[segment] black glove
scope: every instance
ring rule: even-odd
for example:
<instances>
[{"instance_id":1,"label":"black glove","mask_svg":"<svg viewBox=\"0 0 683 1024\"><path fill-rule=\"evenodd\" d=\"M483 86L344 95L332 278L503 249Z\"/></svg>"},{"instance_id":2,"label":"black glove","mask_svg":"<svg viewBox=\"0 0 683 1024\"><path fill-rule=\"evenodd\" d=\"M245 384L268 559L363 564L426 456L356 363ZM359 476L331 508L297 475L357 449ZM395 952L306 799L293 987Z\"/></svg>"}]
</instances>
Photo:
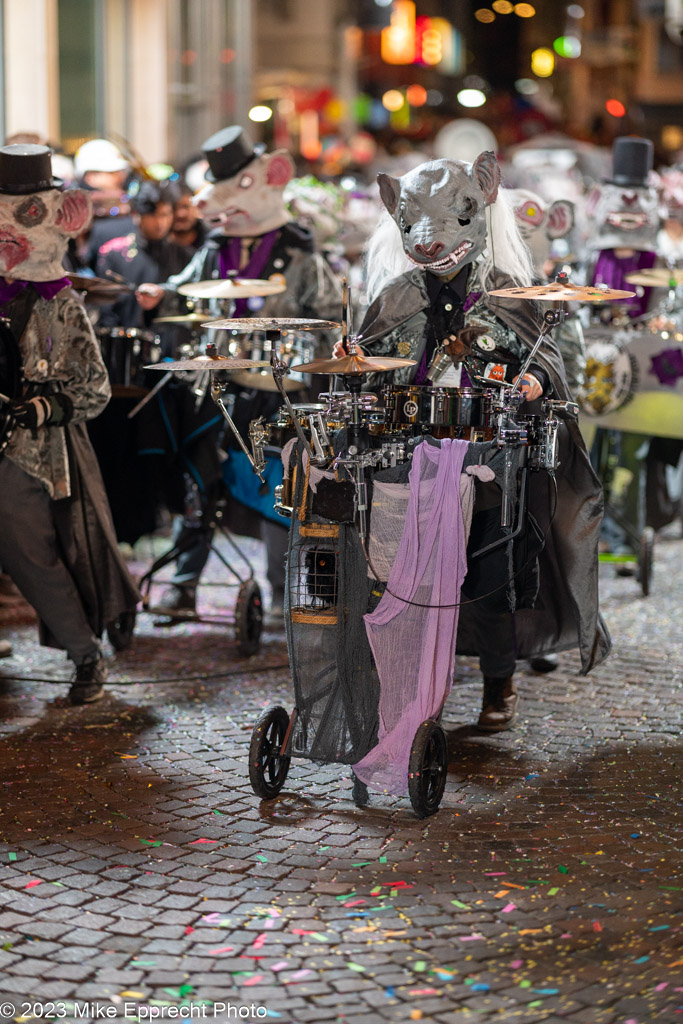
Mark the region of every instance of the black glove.
<instances>
[{"instance_id":1,"label":"black glove","mask_svg":"<svg viewBox=\"0 0 683 1024\"><path fill-rule=\"evenodd\" d=\"M27 401L14 401L9 404L9 409L17 426L24 429L35 430L48 422L52 414L52 407L49 399L44 397L35 397Z\"/></svg>"}]
</instances>

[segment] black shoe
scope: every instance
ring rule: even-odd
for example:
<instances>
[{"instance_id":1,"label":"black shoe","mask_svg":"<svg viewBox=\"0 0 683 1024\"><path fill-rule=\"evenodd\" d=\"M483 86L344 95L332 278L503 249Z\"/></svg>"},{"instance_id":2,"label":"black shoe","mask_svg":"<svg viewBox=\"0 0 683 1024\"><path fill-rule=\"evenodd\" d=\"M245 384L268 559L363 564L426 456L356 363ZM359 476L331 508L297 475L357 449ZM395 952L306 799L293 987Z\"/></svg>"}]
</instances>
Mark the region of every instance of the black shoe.
<instances>
[{"instance_id":1,"label":"black shoe","mask_svg":"<svg viewBox=\"0 0 683 1024\"><path fill-rule=\"evenodd\" d=\"M489 732L503 731L512 727L517 717L519 700L513 677L495 678L485 676L482 709L476 726L482 731Z\"/></svg>"},{"instance_id":2,"label":"black shoe","mask_svg":"<svg viewBox=\"0 0 683 1024\"><path fill-rule=\"evenodd\" d=\"M73 705L81 705L96 702L104 696L104 683L107 677L107 670L102 658L86 662L76 667L76 676L69 690L69 702Z\"/></svg>"},{"instance_id":3,"label":"black shoe","mask_svg":"<svg viewBox=\"0 0 683 1024\"><path fill-rule=\"evenodd\" d=\"M547 653L547 654L536 656L529 659L529 664L532 670L538 673L548 673L553 671L558 667L559 659L557 655L553 653Z\"/></svg>"},{"instance_id":4,"label":"black shoe","mask_svg":"<svg viewBox=\"0 0 683 1024\"><path fill-rule=\"evenodd\" d=\"M149 611L166 616L177 622L190 621L196 618L196 585L171 585L163 593L158 603Z\"/></svg>"}]
</instances>

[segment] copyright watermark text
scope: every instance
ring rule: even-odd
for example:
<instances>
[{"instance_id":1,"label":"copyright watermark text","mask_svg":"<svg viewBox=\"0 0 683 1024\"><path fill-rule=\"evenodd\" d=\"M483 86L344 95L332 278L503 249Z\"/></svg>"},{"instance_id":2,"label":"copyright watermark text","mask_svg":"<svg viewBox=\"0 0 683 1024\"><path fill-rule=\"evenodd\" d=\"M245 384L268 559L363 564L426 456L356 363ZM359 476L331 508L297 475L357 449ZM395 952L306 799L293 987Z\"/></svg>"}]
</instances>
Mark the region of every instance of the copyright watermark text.
<instances>
[{"instance_id":1,"label":"copyright watermark text","mask_svg":"<svg viewBox=\"0 0 683 1024\"><path fill-rule=\"evenodd\" d=\"M5 1000L0 1003L0 1019L11 1019L16 1017L60 1019L92 1021L120 1018L133 1021L194 1020L214 1020L219 1014L229 1020L256 1021L265 1019L269 1014L266 1008L256 1004L239 1004L228 1002L215 1002L209 1005L202 1002L188 1002L181 1005L162 1005L125 1001L118 1004L90 1001L69 1002L55 1001L37 1002L33 1001L11 1002Z\"/></svg>"}]
</instances>

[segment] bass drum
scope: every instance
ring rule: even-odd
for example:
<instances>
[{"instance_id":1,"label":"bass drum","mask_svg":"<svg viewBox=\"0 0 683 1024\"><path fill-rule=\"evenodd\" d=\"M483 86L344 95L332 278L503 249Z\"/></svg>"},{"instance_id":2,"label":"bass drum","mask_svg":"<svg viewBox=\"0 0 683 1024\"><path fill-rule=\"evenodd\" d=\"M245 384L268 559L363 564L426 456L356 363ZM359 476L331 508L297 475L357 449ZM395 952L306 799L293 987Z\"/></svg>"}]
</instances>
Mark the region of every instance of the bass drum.
<instances>
[{"instance_id":1,"label":"bass drum","mask_svg":"<svg viewBox=\"0 0 683 1024\"><path fill-rule=\"evenodd\" d=\"M114 327L97 327L96 332L100 345L104 362L109 374L113 397L136 397L144 395L149 389L145 384L144 366L158 362L161 356L161 345L159 337L152 331L134 328Z\"/></svg>"},{"instance_id":2,"label":"bass drum","mask_svg":"<svg viewBox=\"0 0 683 1024\"><path fill-rule=\"evenodd\" d=\"M591 327L585 333L587 362L585 383L577 397L583 413L595 426L658 437L681 439L683 435L683 332L680 328L667 330L640 324L614 330L607 326Z\"/></svg>"}]
</instances>

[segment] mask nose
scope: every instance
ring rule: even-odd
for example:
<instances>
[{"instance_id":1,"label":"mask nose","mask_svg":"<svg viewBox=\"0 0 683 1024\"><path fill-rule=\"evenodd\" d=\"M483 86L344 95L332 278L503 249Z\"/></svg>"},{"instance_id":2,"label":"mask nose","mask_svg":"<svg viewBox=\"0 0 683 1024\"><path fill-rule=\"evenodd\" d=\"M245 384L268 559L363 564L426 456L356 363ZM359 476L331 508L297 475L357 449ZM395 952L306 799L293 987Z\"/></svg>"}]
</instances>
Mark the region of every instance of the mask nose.
<instances>
[{"instance_id":1,"label":"mask nose","mask_svg":"<svg viewBox=\"0 0 683 1024\"><path fill-rule=\"evenodd\" d=\"M415 245L415 251L422 256L429 259L434 259L444 249L444 244L438 241L435 241L428 247L419 243Z\"/></svg>"}]
</instances>

